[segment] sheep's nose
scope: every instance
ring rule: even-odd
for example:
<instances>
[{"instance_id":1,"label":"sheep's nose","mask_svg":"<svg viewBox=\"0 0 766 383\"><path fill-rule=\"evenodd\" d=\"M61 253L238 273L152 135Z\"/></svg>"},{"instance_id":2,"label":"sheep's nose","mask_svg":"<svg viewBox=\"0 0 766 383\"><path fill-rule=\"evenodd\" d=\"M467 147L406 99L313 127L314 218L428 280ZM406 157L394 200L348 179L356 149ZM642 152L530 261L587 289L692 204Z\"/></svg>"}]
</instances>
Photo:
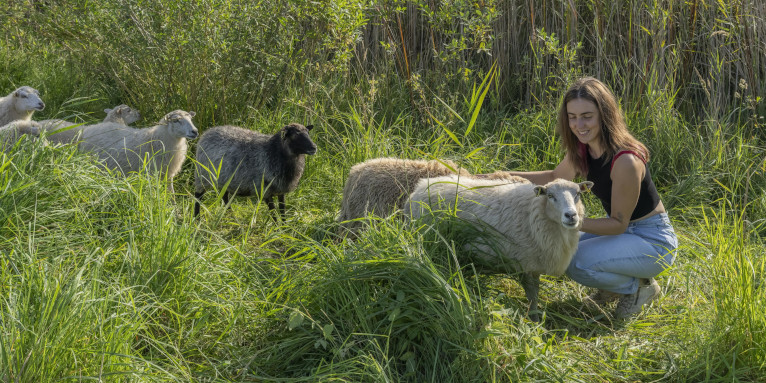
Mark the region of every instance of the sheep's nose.
<instances>
[{"instance_id":1,"label":"sheep's nose","mask_svg":"<svg viewBox=\"0 0 766 383\"><path fill-rule=\"evenodd\" d=\"M43 110L45 108L45 104L42 102L40 102L38 106L39 110Z\"/></svg>"},{"instance_id":2,"label":"sheep's nose","mask_svg":"<svg viewBox=\"0 0 766 383\"><path fill-rule=\"evenodd\" d=\"M567 219L572 220L573 220L577 217L577 213L575 212L565 212L564 215Z\"/></svg>"}]
</instances>

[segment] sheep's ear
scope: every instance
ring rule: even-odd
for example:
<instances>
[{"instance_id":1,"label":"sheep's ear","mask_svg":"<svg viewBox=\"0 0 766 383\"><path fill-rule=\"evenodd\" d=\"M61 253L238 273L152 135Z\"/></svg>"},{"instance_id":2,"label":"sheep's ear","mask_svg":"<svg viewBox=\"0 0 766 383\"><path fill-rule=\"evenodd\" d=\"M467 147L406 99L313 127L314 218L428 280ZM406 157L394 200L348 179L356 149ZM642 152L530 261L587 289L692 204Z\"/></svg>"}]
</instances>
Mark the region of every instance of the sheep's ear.
<instances>
[{"instance_id":1,"label":"sheep's ear","mask_svg":"<svg viewBox=\"0 0 766 383\"><path fill-rule=\"evenodd\" d=\"M281 139L285 139L288 129L287 125L280 130L280 137Z\"/></svg>"},{"instance_id":2,"label":"sheep's ear","mask_svg":"<svg viewBox=\"0 0 766 383\"><path fill-rule=\"evenodd\" d=\"M18 91L14 91L13 96L15 97L19 97L20 95L20 91L16 90Z\"/></svg>"},{"instance_id":3,"label":"sheep's ear","mask_svg":"<svg viewBox=\"0 0 766 383\"><path fill-rule=\"evenodd\" d=\"M536 186L535 187L534 189L536 197L546 193L546 188L543 186L538 186L540 185Z\"/></svg>"},{"instance_id":4,"label":"sheep's ear","mask_svg":"<svg viewBox=\"0 0 766 383\"><path fill-rule=\"evenodd\" d=\"M193 111L190 111L188 112L191 117L193 117L197 114Z\"/></svg>"},{"instance_id":5,"label":"sheep's ear","mask_svg":"<svg viewBox=\"0 0 766 383\"><path fill-rule=\"evenodd\" d=\"M309 130L313 129L313 124L312 125L308 125L307 124L306 129Z\"/></svg>"},{"instance_id":6,"label":"sheep's ear","mask_svg":"<svg viewBox=\"0 0 766 383\"><path fill-rule=\"evenodd\" d=\"M583 181L578 184L581 192L590 191L591 188L593 187L594 183L590 181Z\"/></svg>"},{"instance_id":7,"label":"sheep's ear","mask_svg":"<svg viewBox=\"0 0 766 383\"><path fill-rule=\"evenodd\" d=\"M113 109L106 108L108 109L104 109L104 112L107 114L109 114Z\"/></svg>"}]
</instances>

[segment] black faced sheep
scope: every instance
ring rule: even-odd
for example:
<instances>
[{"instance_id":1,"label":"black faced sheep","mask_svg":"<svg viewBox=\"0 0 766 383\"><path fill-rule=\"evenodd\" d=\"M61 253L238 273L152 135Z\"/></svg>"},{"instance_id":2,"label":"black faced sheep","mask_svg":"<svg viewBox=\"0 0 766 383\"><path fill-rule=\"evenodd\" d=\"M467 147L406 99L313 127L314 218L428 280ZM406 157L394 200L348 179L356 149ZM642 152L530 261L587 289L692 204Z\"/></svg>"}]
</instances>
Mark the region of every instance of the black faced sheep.
<instances>
[{"instance_id":1,"label":"black faced sheep","mask_svg":"<svg viewBox=\"0 0 766 383\"><path fill-rule=\"evenodd\" d=\"M13 121L20 120L30 120L34 111L42 111L45 105L41 99L37 90L28 86L24 86L17 89L10 94L4 97L0 97L0 126L3 126Z\"/></svg>"},{"instance_id":2,"label":"black faced sheep","mask_svg":"<svg viewBox=\"0 0 766 383\"><path fill-rule=\"evenodd\" d=\"M187 145L187 139L195 139L199 134L191 120L195 113L176 110L165 115L155 126L142 129L131 128L121 124L113 122L101 123L84 127L82 133L81 140L78 145L79 150L94 152L98 158L107 168L118 171L124 174L140 171L149 161L148 171L158 171L161 176L166 176L168 180L168 191L173 192L172 178L180 171L182 164L186 157Z\"/></svg>"},{"instance_id":3,"label":"black faced sheep","mask_svg":"<svg viewBox=\"0 0 766 383\"><path fill-rule=\"evenodd\" d=\"M537 300L540 274L559 276L565 272L577 248L579 241L579 230L585 217L584 207L579 195L593 185L588 181L579 183L558 179L543 186L505 181L446 176L422 180L411 195L404 209L405 213L416 219L440 208L449 208L460 218L474 223L479 230L494 236L495 242L481 236L466 246L478 250L477 259L483 267L489 266L491 271L504 273L522 272L522 284L529 302L531 317L536 320Z\"/></svg>"},{"instance_id":4,"label":"black faced sheep","mask_svg":"<svg viewBox=\"0 0 766 383\"><path fill-rule=\"evenodd\" d=\"M259 196L266 201L270 210L276 209L272 198L278 197L280 215L284 218L285 210L284 195L296 189L304 170L306 155L314 155L317 151L317 147L308 134L314 125L305 126L295 123L291 123L272 136L234 126L222 126L211 128L202 135L196 151L195 198L194 216L198 216L200 209L200 199L206 191L214 187L219 190L229 183L223 198L224 203L228 203L229 194L244 196Z\"/></svg>"}]
</instances>

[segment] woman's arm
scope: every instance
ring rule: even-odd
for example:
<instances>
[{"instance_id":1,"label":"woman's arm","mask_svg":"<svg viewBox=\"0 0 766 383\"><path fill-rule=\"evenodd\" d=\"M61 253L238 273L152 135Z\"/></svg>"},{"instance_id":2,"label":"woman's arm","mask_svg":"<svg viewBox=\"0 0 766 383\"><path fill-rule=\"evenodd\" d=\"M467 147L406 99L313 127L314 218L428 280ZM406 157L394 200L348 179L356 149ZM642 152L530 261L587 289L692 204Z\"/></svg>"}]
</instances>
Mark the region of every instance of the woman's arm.
<instances>
[{"instance_id":1,"label":"woman's arm","mask_svg":"<svg viewBox=\"0 0 766 383\"><path fill-rule=\"evenodd\" d=\"M612 188L611 209L610 216L606 218L591 219L586 218L580 231L600 235L616 235L624 233L630 221L633 212L637 204L640 191L640 184L645 172L645 167L643 162L639 158L632 154L621 155L614 163L614 166L611 172L611 176L613 184Z\"/></svg>"},{"instance_id":2,"label":"woman's arm","mask_svg":"<svg viewBox=\"0 0 766 383\"><path fill-rule=\"evenodd\" d=\"M508 171L509 174L522 177L527 179L533 183L539 185L544 185L558 178L561 178L572 181L575 177L577 173L574 167L566 156L558 166L552 170L523 172L524 171Z\"/></svg>"}]
</instances>

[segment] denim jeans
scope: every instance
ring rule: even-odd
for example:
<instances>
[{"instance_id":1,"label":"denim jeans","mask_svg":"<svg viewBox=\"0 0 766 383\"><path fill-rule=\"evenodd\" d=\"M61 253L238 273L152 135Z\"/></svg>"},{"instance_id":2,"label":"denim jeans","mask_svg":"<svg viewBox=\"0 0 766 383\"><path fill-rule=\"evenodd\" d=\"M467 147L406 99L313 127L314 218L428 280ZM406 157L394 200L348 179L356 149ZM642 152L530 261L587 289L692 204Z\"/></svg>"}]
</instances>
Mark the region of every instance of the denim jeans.
<instances>
[{"instance_id":1,"label":"denim jeans","mask_svg":"<svg viewBox=\"0 0 766 383\"><path fill-rule=\"evenodd\" d=\"M578 248L567 270L567 275L580 284L622 294L632 294L638 290L638 278L653 278L672 264L678 241L667 214L661 213L639 221L630 223L625 233L617 235L597 235L586 233L581 234Z\"/></svg>"}]
</instances>

